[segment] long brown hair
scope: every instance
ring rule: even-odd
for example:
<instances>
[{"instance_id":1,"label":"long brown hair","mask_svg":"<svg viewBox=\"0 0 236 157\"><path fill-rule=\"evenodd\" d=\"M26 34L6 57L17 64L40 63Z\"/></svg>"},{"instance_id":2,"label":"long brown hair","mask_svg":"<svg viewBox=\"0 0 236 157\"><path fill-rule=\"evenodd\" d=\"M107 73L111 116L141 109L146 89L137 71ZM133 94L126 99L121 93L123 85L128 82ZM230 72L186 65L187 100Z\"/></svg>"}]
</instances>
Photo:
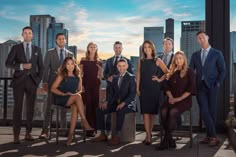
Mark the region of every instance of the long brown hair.
<instances>
[{"instance_id":1,"label":"long brown hair","mask_svg":"<svg viewBox=\"0 0 236 157\"><path fill-rule=\"evenodd\" d=\"M90 60L90 56L89 47L91 45L96 45L97 49L97 51L96 51L94 56L94 60L97 61L99 57L98 54L98 49L97 44L93 43L95 42L90 42L87 46L86 57L85 55L86 60Z\"/></svg>"},{"instance_id":2,"label":"long brown hair","mask_svg":"<svg viewBox=\"0 0 236 157\"><path fill-rule=\"evenodd\" d=\"M80 78L80 70L78 66L77 65L76 61L73 57L69 56L65 58L59 72L59 76L60 74L63 78L67 78L68 76L68 71L66 67L66 65L69 60L73 61L74 65L74 68L73 73L76 77Z\"/></svg>"},{"instance_id":3,"label":"long brown hair","mask_svg":"<svg viewBox=\"0 0 236 157\"><path fill-rule=\"evenodd\" d=\"M156 56L156 53L155 46L152 41L148 40L147 40L143 42L141 50L142 50L142 56L143 54L142 60L146 59L147 57L146 53L144 51L144 44L146 44L146 43L150 45L152 50L152 54L151 55L154 60Z\"/></svg>"},{"instance_id":4,"label":"long brown hair","mask_svg":"<svg viewBox=\"0 0 236 157\"><path fill-rule=\"evenodd\" d=\"M174 73L177 69L176 61L176 57L177 55L181 55L183 57L184 61L182 68L180 70L180 77L183 78L186 74L188 70L187 58L183 51L177 51L174 55L171 63L169 73L167 75L167 79L169 79Z\"/></svg>"}]
</instances>

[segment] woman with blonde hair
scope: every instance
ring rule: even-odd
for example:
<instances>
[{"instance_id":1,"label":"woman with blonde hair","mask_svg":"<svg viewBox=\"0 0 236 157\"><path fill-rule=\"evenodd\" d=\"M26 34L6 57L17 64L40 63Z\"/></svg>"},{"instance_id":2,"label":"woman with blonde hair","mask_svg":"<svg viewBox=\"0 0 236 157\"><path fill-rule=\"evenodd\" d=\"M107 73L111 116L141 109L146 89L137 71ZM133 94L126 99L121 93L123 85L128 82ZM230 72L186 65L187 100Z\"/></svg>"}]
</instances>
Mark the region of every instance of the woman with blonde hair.
<instances>
[{"instance_id":1,"label":"woman with blonde hair","mask_svg":"<svg viewBox=\"0 0 236 157\"><path fill-rule=\"evenodd\" d=\"M139 96L140 104L141 114L143 114L144 123L144 127L146 132L146 138L142 141L146 145L150 145L152 141L152 130L153 128L155 115L157 115L160 104L160 93L161 95L160 86L160 82L165 79L161 78L162 74L167 72L168 70L164 63L163 62L160 58L156 58L155 46L154 46L153 42L152 42L148 40L142 44L142 51L143 57L138 61L137 76L137 82L136 80L137 88L137 95Z\"/></svg>"},{"instance_id":2,"label":"woman with blonde hair","mask_svg":"<svg viewBox=\"0 0 236 157\"><path fill-rule=\"evenodd\" d=\"M171 64L170 69L167 75L167 81L164 87L165 92L168 98L164 104L162 105L160 114L161 116L161 122L163 127L165 131L164 137L160 144L157 148L158 150L162 150L170 148L175 148L176 144L173 138L172 137L172 132L175 130L176 126L176 117L181 114L185 111L190 109L192 104L192 95L196 94L195 79L195 75L192 69L188 67L187 63L187 59L183 51L179 51L175 53Z\"/></svg>"},{"instance_id":3,"label":"woman with blonde hair","mask_svg":"<svg viewBox=\"0 0 236 157\"><path fill-rule=\"evenodd\" d=\"M65 107L70 107L72 111L70 128L67 141L66 144L68 146L71 144L78 117L78 112L81 118L81 122L84 129L88 131L93 131L94 129L90 127L89 123L86 119L84 111L84 107L81 95L80 96L82 89L82 81L80 75L80 71L75 61L72 57L66 57L62 65L59 70L57 77L53 84L51 88L51 90L55 95L55 104L58 105Z\"/></svg>"},{"instance_id":4,"label":"woman with blonde hair","mask_svg":"<svg viewBox=\"0 0 236 157\"><path fill-rule=\"evenodd\" d=\"M98 53L98 49L97 44L93 43L95 42L90 42L87 46L87 50L85 56L86 57L81 58L80 65L80 67L82 75L84 91L82 94L83 100L86 107L86 117L90 125L94 128L96 128L96 108L98 107L99 103L99 93L102 76L102 60L99 58ZM96 133L96 131L92 132L87 132L87 136L94 137Z\"/></svg>"}]
</instances>

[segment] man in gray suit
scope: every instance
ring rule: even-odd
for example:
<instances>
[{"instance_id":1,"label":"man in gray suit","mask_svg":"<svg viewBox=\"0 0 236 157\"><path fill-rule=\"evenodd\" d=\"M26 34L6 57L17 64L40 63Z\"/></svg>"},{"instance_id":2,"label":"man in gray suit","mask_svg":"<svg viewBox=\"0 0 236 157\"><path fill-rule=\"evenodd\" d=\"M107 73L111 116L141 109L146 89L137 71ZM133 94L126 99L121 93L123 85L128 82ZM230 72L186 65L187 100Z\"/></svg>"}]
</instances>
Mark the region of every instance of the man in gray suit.
<instances>
[{"instance_id":1,"label":"man in gray suit","mask_svg":"<svg viewBox=\"0 0 236 157\"><path fill-rule=\"evenodd\" d=\"M46 54L45 56L44 63L43 83L43 89L48 92L47 105L46 107L44 121L42 131L40 136L38 137L41 139L47 138L49 129L51 113L51 106L53 103L54 98L52 93L50 89L52 87L51 86L56 78L58 69L62 64L63 61L65 57L70 56L74 57L73 56L73 53L69 51L65 48L66 40L65 36L63 33L59 33L56 35L56 39L57 47L49 50ZM66 109L61 109L60 114L60 127L62 128L66 128Z\"/></svg>"}]
</instances>

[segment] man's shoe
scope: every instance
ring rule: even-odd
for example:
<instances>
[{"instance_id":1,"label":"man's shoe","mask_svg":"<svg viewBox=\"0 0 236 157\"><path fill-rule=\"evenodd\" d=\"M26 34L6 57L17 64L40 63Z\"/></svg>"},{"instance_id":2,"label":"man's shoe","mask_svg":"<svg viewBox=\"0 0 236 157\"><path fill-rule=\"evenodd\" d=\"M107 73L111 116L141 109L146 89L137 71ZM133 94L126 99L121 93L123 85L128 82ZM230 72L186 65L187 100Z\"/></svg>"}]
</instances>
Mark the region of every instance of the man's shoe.
<instances>
[{"instance_id":1,"label":"man's shoe","mask_svg":"<svg viewBox=\"0 0 236 157\"><path fill-rule=\"evenodd\" d=\"M86 136L89 137L95 137L96 135L97 134L93 131L86 131Z\"/></svg>"},{"instance_id":2,"label":"man's shoe","mask_svg":"<svg viewBox=\"0 0 236 157\"><path fill-rule=\"evenodd\" d=\"M176 141L171 137L169 140L169 148L176 148Z\"/></svg>"},{"instance_id":3,"label":"man's shoe","mask_svg":"<svg viewBox=\"0 0 236 157\"><path fill-rule=\"evenodd\" d=\"M20 144L21 143L19 139L19 136L14 135L14 139L13 143L16 144Z\"/></svg>"},{"instance_id":4,"label":"man's shoe","mask_svg":"<svg viewBox=\"0 0 236 157\"><path fill-rule=\"evenodd\" d=\"M102 134L98 135L100 136L94 138L92 141L95 142L107 141L108 139L106 135Z\"/></svg>"},{"instance_id":5,"label":"man's shoe","mask_svg":"<svg viewBox=\"0 0 236 157\"><path fill-rule=\"evenodd\" d=\"M211 138L210 139L208 145L208 146L215 147L213 146L218 146L220 144L220 140L215 137Z\"/></svg>"},{"instance_id":6,"label":"man's shoe","mask_svg":"<svg viewBox=\"0 0 236 157\"><path fill-rule=\"evenodd\" d=\"M40 134L39 139L47 139L48 137L48 132L43 132L42 130L41 136Z\"/></svg>"},{"instance_id":7,"label":"man's shoe","mask_svg":"<svg viewBox=\"0 0 236 157\"><path fill-rule=\"evenodd\" d=\"M109 143L110 146L114 146L120 144L120 138L117 136L112 136L112 137Z\"/></svg>"},{"instance_id":8,"label":"man's shoe","mask_svg":"<svg viewBox=\"0 0 236 157\"><path fill-rule=\"evenodd\" d=\"M207 137L205 138L198 142L201 144L208 144L210 139L211 138Z\"/></svg>"},{"instance_id":9,"label":"man's shoe","mask_svg":"<svg viewBox=\"0 0 236 157\"><path fill-rule=\"evenodd\" d=\"M35 140L30 133L27 133L25 136L25 140L28 141L34 141Z\"/></svg>"}]
</instances>

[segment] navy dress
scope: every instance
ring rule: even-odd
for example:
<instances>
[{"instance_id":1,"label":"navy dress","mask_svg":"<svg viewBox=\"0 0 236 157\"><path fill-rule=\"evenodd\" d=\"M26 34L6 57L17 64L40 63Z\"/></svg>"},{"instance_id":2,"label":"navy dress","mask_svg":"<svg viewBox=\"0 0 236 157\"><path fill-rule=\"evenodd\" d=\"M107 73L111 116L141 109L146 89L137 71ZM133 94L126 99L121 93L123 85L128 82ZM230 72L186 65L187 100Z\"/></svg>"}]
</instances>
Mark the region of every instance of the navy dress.
<instances>
[{"instance_id":1,"label":"navy dress","mask_svg":"<svg viewBox=\"0 0 236 157\"><path fill-rule=\"evenodd\" d=\"M78 88L79 80L79 78L74 76L70 76L65 78L64 78L60 84L58 88L61 91L65 93L69 92L74 93L76 93ZM55 105L57 105L65 107L66 104L70 96L71 95L64 96L56 95L55 98Z\"/></svg>"},{"instance_id":2,"label":"navy dress","mask_svg":"<svg viewBox=\"0 0 236 157\"><path fill-rule=\"evenodd\" d=\"M140 75L141 73L140 84L140 95L139 100L140 98L140 104L141 114L158 114L159 107L160 101L160 93L161 95L160 87L160 83L156 81L152 81L152 76L154 75L160 77L161 73L162 75L162 70L157 66L156 65L156 59L143 59L145 60L141 60Z\"/></svg>"}]
</instances>

